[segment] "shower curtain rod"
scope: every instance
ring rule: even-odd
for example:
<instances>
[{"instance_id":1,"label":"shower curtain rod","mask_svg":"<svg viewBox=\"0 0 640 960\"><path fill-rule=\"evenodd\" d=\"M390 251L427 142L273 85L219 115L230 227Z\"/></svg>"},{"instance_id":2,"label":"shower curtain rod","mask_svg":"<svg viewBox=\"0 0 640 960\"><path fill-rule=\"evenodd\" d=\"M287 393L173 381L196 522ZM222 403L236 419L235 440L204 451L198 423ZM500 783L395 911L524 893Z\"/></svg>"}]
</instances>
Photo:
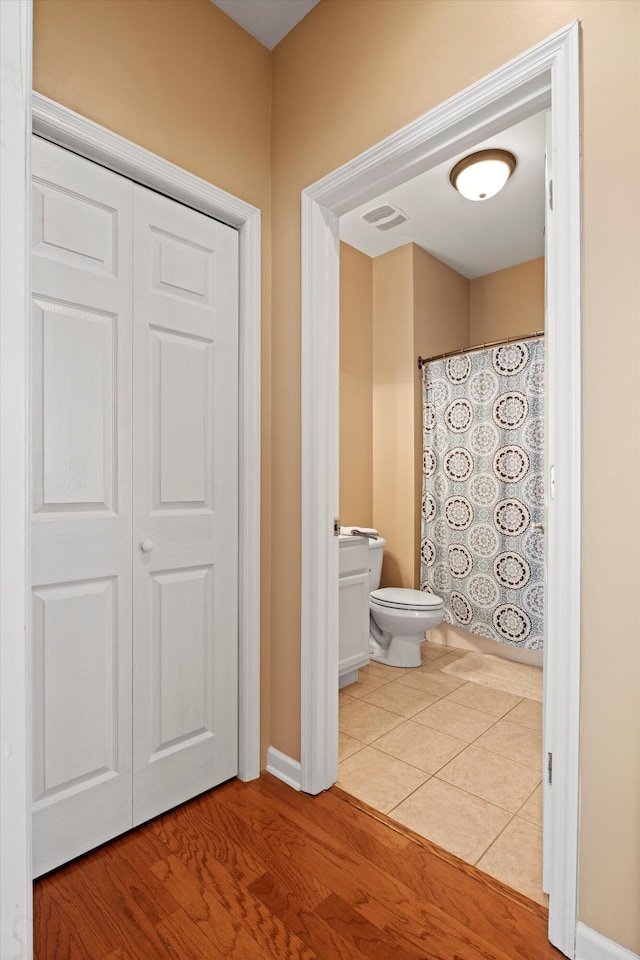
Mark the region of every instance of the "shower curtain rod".
<instances>
[{"instance_id":1,"label":"shower curtain rod","mask_svg":"<svg viewBox=\"0 0 640 960\"><path fill-rule=\"evenodd\" d=\"M417 359L417 364L419 371L427 363L432 361L444 359L448 357L475 352L486 348L504 345L510 343L515 343L530 339L544 337L544 330L535 332L504 338L470 347L465 347L442 353L426 358L419 356Z\"/></svg>"}]
</instances>

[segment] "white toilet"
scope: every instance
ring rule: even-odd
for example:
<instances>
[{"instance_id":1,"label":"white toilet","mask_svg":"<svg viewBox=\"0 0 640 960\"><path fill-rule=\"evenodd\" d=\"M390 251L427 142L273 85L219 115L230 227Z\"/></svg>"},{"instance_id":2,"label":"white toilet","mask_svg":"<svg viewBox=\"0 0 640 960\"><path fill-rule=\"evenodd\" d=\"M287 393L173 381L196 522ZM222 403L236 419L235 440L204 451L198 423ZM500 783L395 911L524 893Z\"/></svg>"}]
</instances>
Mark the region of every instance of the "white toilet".
<instances>
[{"instance_id":1,"label":"white toilet","mask_svg":"<svg viewBox=\"0 0 640 960\"><path fill-rule=\"evenodd\" d=\"M383 553L386 542L382 537L369 540L369 558L370 659L396 667L415 667L421 664L420 644L424 640L426 631L438 625L443 620L443 600L435 595L424 591L402 588L379 588L382 568Z\"/></svg>"}]
</instances>

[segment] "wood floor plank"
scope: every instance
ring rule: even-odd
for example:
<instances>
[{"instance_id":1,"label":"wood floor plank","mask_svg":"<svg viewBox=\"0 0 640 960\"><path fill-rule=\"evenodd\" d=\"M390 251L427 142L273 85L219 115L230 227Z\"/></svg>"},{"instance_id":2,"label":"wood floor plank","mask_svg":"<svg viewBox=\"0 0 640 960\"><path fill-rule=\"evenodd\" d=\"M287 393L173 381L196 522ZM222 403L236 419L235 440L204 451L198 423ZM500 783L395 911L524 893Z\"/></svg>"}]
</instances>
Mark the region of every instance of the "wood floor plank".
<instances>
[{"instance_id":1,"label":"wood floor plank","mask_svg":"<svg viewBox=\"0 0 640 960\"><path fill-rule=\"evenodd\" d=\"M34 960L58 960L61 956L70 960L82 960L83 956L48 889L41 885L34 891Z\"/></svg>"},{"instance_id":2,"label":"wood floor plank","mask_svg":"<svg viewBox=\"0 0 640 960\"><path fill-rule=\"evenodd\" d=\"M154 831L169 854L178 855L188 868L197 876L213 868L212 861L223 866L230 876L249 884L263 874L265 868L255 857L252 843L248 845L233 844L233 835L227 835L220 831L207 821L203 800L198 806L190 805L181 812L180 818L160 818L153 823Z\"/></svg>"},{"instance_id":3,"label":"wood floor plank","mask_svg":"<svg viewBox=\"0 0 640 960\"><path fill-rule=\"evenodd\" d=\"M101 960L119 948L121 938L106 925L92 900L87 896L86 877L89 860L97 855L95 853L72 863L41 881L36 882L36 891L40 883L47 883L52 898L55 902L59 913L74 937L83 958L95 958Z\"/></svg>"},{"instance_id":4,"label":"wood floor plank","mask_svg":"<svg viewBox=\"0 0 640 960\"><path fill-rule=\"evenodd\" d=\"M132 874L121 866L122 862L117 853L107 847L100 858L94 858L86 878L85 895L92 902L104 928L109 930L111 938L119 939L123 948L140 960L180 960L180 953L176 954L170 945L164 943L158 933L157 926L158 919L168 915L166 906L162 910L160 903L152 904L147 893ZM164 888L162 900L169 903L171 912L178 910L178 904Z\"/></svg>"},{"instance_id":5,"label":"wood floor plank","mask_svg":"<svg viewBox=\"0 0 640 960\"><path fill-rule=\"evenodd\" d=\"M199 833L220 830L236 844L249 846L261 865L261 874L271 873L288 892L290 897L298 899L313 909L330 894L331 890L307 870L300 870L291 855L291 848L303 845L303 837L298 830L280 830L276 821L264 816L258 829L251 815L254 809L250 796L246 793L233 799L237 805L243 795L249 804L249 810L242 806L243 816L227 805L224 809L212 799L207 797L201 808L194 812L194 827Z\"/></svg>"},{"instance_id":6,"label":"wood floor plank","mask_svg":"<svg viewBox=\"0 0 640 960\"><path fill-rule=\"evenodd\" d=\"M164 941L172 945L175 952L184 960L225 960L226 955L220 951L214 942L208 938L186 913L181 907L178 911L166 918L158 925L160 933Z\"/></svg>"},{"instance_id":7,"label":"wood floor plank","mask_svg":"<svg viewBox=\"0 0 640 960\"><path fill-rule=\"evenodd\" d=\"M280 958L284 960L318 960L315 954L307 950L294 934L287 930L279 920L268 912L258 900L250 894L247 889L232 878L214 870L218 875L209 876L206 885L189 870L173 853L165 862L154 867L154 871L161 871L162 879L177 898L185 898L185 907L191 915L208 922L213 919L216 938L220 935L221 922L234 928L234 943L239 931L249 929L260 951L258 956ZM225 945L224 956L235 956ZM224 933L219 942L222 946ZM245 956L238 952L237 957Z\"/></svg>"},{"instance_id":8,"label":"wood floor plank","mask_svg":"<svg viewBox=\"0 0 640 960\"><path fill-rule=\"evenodd\" d=\"M281 886L275 876L266 874L250 886L251 892L276 916L310 949L323 958L340 958L340 960L365 960L366 956L348 940L344 939L316 910L288 895L288 891Z\"/></svg>"},{"instance_id":9,"label":"wood floor plank","mask_svg":"<svg viewBox=\"0 0 640 960\"><path fill-rule=\"evenodd\" d=\"M268 775L248 784L233 780L35 883L34 960L297 960L563 960L547 940L545 911L472 868L388 824L330 790L316 798L294 791Z\"/></svg>"},{"instance_id":10,"label":"wood floor plank","mask_svg":"<svg viewBox=\"0 0 640 960\"><path fill-rule=\"evenodd\" d=\"M373 960L387 960L392 957L396 960L432 960L439 957L438 952L433 952L426 941L414 946L408 942L405 932L399 931L396 924L384 923L390 919L387 914L379 912L379 904L375 904L375 914L380 923L374 923L368 910L362 910L362 903L356 908L334 893L318 907L318 914L348 942L359 949L364 956ZM424 930L420 932L424 939Z\"/></svg>"}]
</instances>

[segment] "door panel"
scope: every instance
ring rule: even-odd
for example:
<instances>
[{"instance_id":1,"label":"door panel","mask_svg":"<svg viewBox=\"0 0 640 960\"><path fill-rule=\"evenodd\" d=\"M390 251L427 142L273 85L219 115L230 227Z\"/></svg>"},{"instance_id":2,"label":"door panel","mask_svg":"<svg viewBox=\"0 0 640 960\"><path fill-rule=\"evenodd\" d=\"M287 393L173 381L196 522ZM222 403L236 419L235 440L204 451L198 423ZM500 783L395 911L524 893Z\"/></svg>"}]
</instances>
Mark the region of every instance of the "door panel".
<instances>
[{"instance_id":1,"label":"door panel","mask_svg":"<svg viewBox=\"0 0 640 960\"><path fill-rule=\"evenodd\" d=\"M152 351L152 375L153 403L158 412L154 450L158 459L153 466L155 509L198 507L213 509L212 413L211 408L214 356L213 343L187 337L183 335L154 330L150 334L150 344ZM179 404L174 400L180 396Z\"/></svg>"},{"instance_id":2,"label":"door panel","mask_svg":"<svg viewBox=\"0 0 640 960\"><path fill-rule=\"evenodd\" d=\"M33 819L34 874L38 875L131 827L131 748L131 352L131 183L36 137L33 141L32 480L32 563L34 750Z\"/></svg>"},{"instance_id":3,"label":"door panel","mask_svg":"<svg viewBox=\"0 0 640 960\"><path fill-rule=\"evenodd\" d=\"M158 695L154 702L153 721L153 761L179 743L183 744L190 738L210 738L214 721L210 691L212 684L211 669L213 665L209 653L209 639L213 633L212 615L213 609L213 572L210 566L166 574L152 575L152 636L151 640L153 684Z\"/></svg>"},{"instance_id":4,"label":"door panel","mask_svg":"<svg viewBox=\"0 0 640 960\"><path fill-rule=\"evenodd\" d=\"M237 542L238 427L237 232L136 185L134 192L134 240L136 253L134 275L134 599L134 823L139 823L237 773Z\"/></svg>"},{"instance_id":5,"label":"door panel","mask_svg":"<svg viewBox=\"0 0 640 960\"><path fill-rule=\"evenodd\" d=\"M114 610L117 606L113 579L99 579L34 590L33 650L35 685L39 693L35 706L35 725L40 749L34 759L36 799L51 797L78 783L86 784L115 770L118 762L117 736L117 635ZM68 665L74 663L73 675L69 674Z\"/></svg>"},{"instance_id":6,"label":"door panel","mask_svg":"<svg viewBox=\"0 0 640 960\"><path fill-rule=\"evenodd\" d=\"M34 412L38 435L43 442L34 453L34 512L89 508L112 511L114 506L114 471L115 465L113 405L116 386L114 317L75 308L69 305L33 299L32 343L42 378L36 389L39 401Z\"/></svg>"}]
</instances>

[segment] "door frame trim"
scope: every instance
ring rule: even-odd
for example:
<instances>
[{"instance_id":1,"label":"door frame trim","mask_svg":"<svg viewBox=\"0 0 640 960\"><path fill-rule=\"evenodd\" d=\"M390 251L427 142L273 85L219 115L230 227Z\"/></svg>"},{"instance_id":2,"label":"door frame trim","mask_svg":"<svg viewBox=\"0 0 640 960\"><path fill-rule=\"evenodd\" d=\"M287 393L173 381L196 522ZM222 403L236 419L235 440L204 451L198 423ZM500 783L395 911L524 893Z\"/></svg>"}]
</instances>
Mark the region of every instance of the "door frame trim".
<instances>
[{"instance_id":1,"label":"door frame trim","mask_svg":"<svg viewBox=\"0 0 640 960\"><path fill-rule=\"evenodd\" d=\"M545 741L553 752L553 791L545 790L545 834L553 854L549 872L549 940L568 956L574 957L577 909L581 543L581 208L579 23L574 22L302 191L302 454L301 789L314 794L330 787L337 777L338 699L338 541L333 536L333 517L338 515L339 359L339 216L538 111L551 108L554 210L547 218L547 468L554 471L555 490L547 505L547 549Z\"/></svg>"},{"instance_id":2,"label":"door frame trim","mask_svg":"<svg viewBox=\"0 0 640 960\"><path fill-rule=\"evenodd\" d=\"M31 805L30 689L30 656L27 642L29 572L28 423L28 368L30 280L30 179L32 4L26 0L0 5L0 531L0 753L0 957L32 959Z\"/></svg>"},{"instance_id":3,"label":"door frame trim","mask_svg":"<svg viewBox=\"0 0 640 960\"><path fill-rule=\"evenodd\" d=\"M32 132L157 192L238 229L239 233L239 506L238 630L239 634L238 777L244 781L255 779L260 774L260 594L255 585L260 583L260 478L261 276L261 214L259 209L46 97L33 91L32 100Z\"/></svg>"}]
</instances>

